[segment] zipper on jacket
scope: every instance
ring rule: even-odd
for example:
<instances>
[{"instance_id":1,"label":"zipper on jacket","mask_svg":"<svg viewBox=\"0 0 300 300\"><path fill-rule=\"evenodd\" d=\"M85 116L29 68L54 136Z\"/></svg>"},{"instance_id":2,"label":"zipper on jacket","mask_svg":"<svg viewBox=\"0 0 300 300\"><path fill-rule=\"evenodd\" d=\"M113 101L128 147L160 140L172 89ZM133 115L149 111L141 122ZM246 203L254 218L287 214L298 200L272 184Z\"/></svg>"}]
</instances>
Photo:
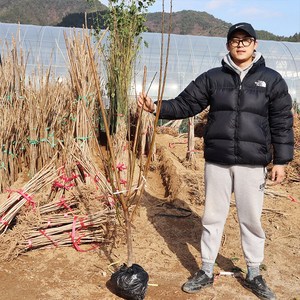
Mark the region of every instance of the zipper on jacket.
<instances>
[{"instance_id":1,"label":"zipper on jacket","mask_svg":"<svg viewBox=\"0 0 300 300\"><path fill-rule=\"evenodd\" d=\"M236 116L235 123L234 144L234 147L235 163L237 163L238 157L238 128L239 124L240 110L240 99L241 95L242 85L241 81L239 81L238 93L237 102Z\"/></svg>"}]
</instances>

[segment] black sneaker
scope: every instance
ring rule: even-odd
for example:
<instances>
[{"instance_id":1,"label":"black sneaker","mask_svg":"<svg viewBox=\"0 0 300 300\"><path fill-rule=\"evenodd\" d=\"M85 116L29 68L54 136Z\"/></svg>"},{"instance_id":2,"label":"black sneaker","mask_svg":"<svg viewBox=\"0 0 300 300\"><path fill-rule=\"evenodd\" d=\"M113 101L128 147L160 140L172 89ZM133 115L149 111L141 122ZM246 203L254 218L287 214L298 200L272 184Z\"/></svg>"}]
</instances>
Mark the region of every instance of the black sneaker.
<instances>
[{"instance_id":1,"label":"black sneaker","mask_svg":"<svg viewBox=\"0 0 300 300\"><path fill-rule=\"evenodd\" d=\"M246 280L244 282L244 286L252 291L259 299L263 299L276 300L276 296L266 284L266 283L262 277L263 276L259 275L250 280L247 277Z\"/></svg>"},{"instance_id":2,"label":"black sneaker","mask_svg":"<svg viewBox=\"0 0 300 300\"><path fill-rule=\"evenodd\" d=\"M200 291L202 289L209 286L213 285L214 280L214 276L211 278L207 276L203 270L199 270L197 273L182 286L182 290L187 293L196 293Z\"/></svg>"}]
</instances>

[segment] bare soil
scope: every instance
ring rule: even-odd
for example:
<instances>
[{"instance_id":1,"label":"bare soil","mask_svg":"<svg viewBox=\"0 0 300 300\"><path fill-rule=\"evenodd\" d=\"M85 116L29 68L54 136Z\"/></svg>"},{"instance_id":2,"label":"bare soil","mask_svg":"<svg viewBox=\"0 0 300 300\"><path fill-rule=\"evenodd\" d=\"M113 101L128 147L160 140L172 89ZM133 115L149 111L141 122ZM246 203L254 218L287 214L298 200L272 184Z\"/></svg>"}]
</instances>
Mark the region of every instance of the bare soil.
<instances>
[{"instance_id":1,"label":"bare soil","mask_svg":"<svg viewBox=\"0 0 300 300\"><path fill-rule=\"evenodd\" d=\"M196 154L196 165L185 163L186 146L184 137L176 137L166 134L158 134L157 139L157 161L153 165L147 179L147 185L138 214L134 222L134 246L135 262L141 265L150 276L146 299L162 300L213 299L258 299L242 286L242 278L246 268L240 244L239 227L233 198L215 270L216 279L213 287L205 289L198 294L190 295L181 291L181 285L198 269L201 262L199 248L204 197L203 188L203 154L200 145ZM108 289L107 283L114 268L126 262L126 244L122 240L110 254L104 248L86 252L78 252L70 247L30 251L9 262L1 262L0 275L0 300L44 299L57 300L71 300L121 299ZM300 299L300 242L299 238L300 226L300 182L287 182L279 186L268 186L262 220L267 235L264 264L262 274L277 295L278 299ZM219 275L223 272L234 272L239 269L243 270L235 276Z\"/></svg>"}]
</instances>

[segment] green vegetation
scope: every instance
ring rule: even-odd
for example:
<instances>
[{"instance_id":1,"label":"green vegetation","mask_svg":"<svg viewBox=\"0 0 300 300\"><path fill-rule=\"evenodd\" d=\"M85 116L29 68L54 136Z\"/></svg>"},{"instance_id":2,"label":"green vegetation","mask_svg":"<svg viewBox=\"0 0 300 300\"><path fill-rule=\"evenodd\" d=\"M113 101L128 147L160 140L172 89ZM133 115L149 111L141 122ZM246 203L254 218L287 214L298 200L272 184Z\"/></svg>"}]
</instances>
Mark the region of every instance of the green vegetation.
<instances>
[{"instance_id":1,"label":"green vegetation","mask_svg":"<svg viewBox=\"0 0 300 300\"><path fill-rule=\"evenodd\" d=\"M107 79L107 90L110 104L108 118L104 112L103 105L100 100L100 103L109 150L108 162L109 160L109 167L107 171L112 185L115 190L116 206L116 212L119 217L122 210L125 223L128 257L128 265L131 265L133 261L133 254L131 228L131 223L135 209L131 212L129 209L133 202L138 203L136 191L132 191L135 174L136 162L139 152L137 145L140 144L142 134L138 134L141 121L141 113L136 124L136 132L134 140L127 141L130 136L130 129L134 123L130 115L131 102L130 91L136 57L142 40L141 35L145 30L145 13L149 6L153 4L154 0L141 1L133 0L128 1L124 0L109 0L109 13L105 17L105 25L108 30L106 43L102 44L100 47L106 69ZM141 187L142 179L146 176L142 174L148 167L140 168L138 177ZM101 42L103 35L99 27L96 27L96 34ZM123 188L121 184L125 185L124 191L120 192ZM96 0L86 0L92 2ZM122 171L122 179L120 172Z\"/></svg>"},{"instance_id":2,"label":"green vegetation","mask_svg":"<svg viewBox=\"0 0 300 300\"><path fill-rule=\"evenodd\" d=\"M109 31L108 39L108 43L103 46L103 52L106 58L105 62L107 70L108 81L107 85L110 102L110 125L113 134L120 129L120 123L128 118L128 110L130 106L129 91L132 80L133 70L135 59L138 52L141 41L141 33L146 30L144 25L145 21L145 10L147 10L148 6L154 3L154 0L142 1L133 1L127 1L110 0L110 12L107 16L105 24Z\"/></svg>"}]
</instances>

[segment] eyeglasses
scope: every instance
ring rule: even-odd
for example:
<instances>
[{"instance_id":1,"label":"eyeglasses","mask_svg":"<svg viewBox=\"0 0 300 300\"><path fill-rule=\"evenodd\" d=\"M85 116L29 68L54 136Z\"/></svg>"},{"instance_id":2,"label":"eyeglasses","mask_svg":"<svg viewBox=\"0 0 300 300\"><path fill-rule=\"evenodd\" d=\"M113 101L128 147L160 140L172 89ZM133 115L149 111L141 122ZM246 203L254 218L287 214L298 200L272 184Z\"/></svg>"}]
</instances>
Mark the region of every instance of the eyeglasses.
<instances>
[{"instance_id":1,"label":"eyeglasses","mask_svg":"<svg viewBox=\"0 0 300 300\"><path fill-rule=\"evenodd\" d=\"M254 40L254 38L253 38L246 37L242 39L236 38L232 38L229 42L232 47L238 47L241 42L244 47L249 47Z\"/></svg>"}]
</instances>

